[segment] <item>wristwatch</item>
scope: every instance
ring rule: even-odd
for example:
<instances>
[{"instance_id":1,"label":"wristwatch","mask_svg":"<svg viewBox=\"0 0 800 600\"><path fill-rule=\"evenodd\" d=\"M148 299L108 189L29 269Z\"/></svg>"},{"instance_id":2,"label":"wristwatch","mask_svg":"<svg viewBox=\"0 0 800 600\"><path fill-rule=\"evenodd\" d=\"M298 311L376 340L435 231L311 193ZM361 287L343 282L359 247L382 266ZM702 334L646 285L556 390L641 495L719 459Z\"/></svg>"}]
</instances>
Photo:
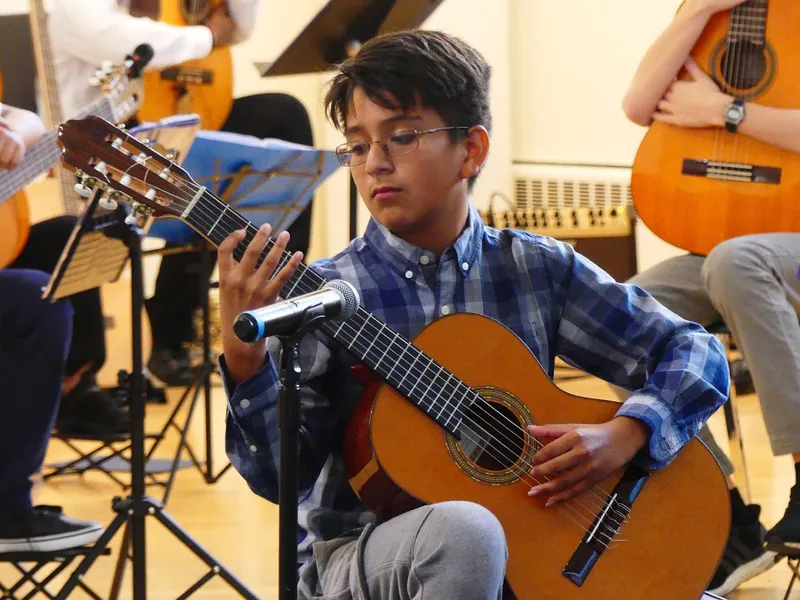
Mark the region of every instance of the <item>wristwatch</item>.
<instances>
[{"instance_id":1,"label":"wristwatch","mask_svg":"<svg viewBox=\"0 0 800 600\"><path fill-rule=\"evenodd\" d=\"M726 130L730 133L737 133L739 126L745 117L745 111L744 102L741 98L736 98L725 108L725 122Z\"/></svg>"}]
</instances>

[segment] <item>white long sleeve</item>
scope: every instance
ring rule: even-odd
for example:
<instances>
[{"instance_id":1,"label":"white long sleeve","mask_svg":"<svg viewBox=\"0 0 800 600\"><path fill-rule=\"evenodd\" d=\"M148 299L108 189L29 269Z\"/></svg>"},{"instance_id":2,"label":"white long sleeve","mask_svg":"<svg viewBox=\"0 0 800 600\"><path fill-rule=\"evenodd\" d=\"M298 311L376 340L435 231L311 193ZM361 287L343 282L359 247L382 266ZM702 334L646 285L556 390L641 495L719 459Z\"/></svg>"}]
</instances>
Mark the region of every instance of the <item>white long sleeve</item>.
<instances>
[{"instance_id":1,"label":"white long sleeve","mask_svg":"<svg viewBox=\"0 0 800 600\"><path fill-rule=\"evenodd\" d=\"M154 55L147 70L161 69L190 60L204 58L212 49L211 31L205 26L173 26L147 18L130 16L115 0L49 0L49 26L64 118L71 118L97 97L97 91L88 86L88 80L105 59L118 63L138 45L147 42L153 47ZM241 41L252 35L261 0L228 0L231 15L237 26L236 41Z\"/></svg>"}]
</instances>

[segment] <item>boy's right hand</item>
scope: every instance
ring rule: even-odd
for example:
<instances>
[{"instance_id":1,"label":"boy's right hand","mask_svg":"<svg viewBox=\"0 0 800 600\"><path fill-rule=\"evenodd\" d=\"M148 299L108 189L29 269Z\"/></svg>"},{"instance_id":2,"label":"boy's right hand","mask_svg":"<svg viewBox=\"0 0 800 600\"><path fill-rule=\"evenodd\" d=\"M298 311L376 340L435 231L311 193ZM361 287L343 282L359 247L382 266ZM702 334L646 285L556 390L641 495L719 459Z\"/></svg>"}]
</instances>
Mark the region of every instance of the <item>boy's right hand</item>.
<instances>
[{"instance_id":1,"label":"boy's right hand","mask_svg":"<svg viewBox=\"0 0 800 600\"><path fill-rule=\"evenodd\" d=\"M10 122L0 116L0 168L7 169L13 169L20 165L25 155L25 144L22 135L14 129Z\"/></svg>"},{"instance_id":2,"label":"boy's right hand","mask_svg":"<svg viewBox=\"0 0 800 600\"><path fill-rule=\"evenodd\" d=\"M266 354L266 339L252 344L247 344L238 339L233 331L233 324L240 313L272 304L278 299L280 291L293 274L303 258L302 252L296 252L291 259L276 275L272 277L289 240L289 234L283 231L259 267L258 260L268 240L271 227L267 224L261 227L248 245L240 261L234 259L234 250L245 237L245 230L239 230L227 237L219 247L218 256L219 261L220 309L223 349L229 373L238 384L256 374L263 366Z\"/></svg>"}]
</instances>

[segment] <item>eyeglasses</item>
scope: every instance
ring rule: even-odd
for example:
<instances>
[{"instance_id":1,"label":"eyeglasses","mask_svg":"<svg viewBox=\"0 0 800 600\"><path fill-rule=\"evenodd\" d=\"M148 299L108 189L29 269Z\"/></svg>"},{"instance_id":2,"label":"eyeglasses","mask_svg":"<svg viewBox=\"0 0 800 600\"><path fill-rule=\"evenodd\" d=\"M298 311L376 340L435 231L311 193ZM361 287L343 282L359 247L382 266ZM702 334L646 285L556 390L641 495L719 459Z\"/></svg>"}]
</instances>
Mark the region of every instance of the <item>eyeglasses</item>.
<instances>
[{"instance_id":1,"label":"eyeglasses","mask_svg":"<svg viewBox=\"0 0 800 600\"><path fill-rule=\"evenodd\" d=\"M425 130L421 131L410 129L397 130L387 134L374 141L357 140L339 145L334 151L341 165L348 167L358 166L365 163L371 147L374 143L379 143L384 151L389 156L398 156L414 152L419 146L419 137L423 135L442 131L455 130L469 130L467 126L452 126Z\"/></svg>"}]
</instances>

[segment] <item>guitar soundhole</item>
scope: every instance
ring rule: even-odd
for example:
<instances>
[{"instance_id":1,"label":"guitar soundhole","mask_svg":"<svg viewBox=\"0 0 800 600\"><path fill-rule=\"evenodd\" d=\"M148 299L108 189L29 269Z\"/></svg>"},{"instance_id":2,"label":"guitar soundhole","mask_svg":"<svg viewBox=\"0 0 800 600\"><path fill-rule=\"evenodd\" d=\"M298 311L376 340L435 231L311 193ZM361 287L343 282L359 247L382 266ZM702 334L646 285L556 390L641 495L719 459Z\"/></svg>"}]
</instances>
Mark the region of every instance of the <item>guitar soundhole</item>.
<instances>
[{"instance_id":1,"label":"guitar soundhole","mask_svg":"<svg viewBox=\"0 0 800 600\"><path fill-rule=\"evenodd\" d=\"M198 25L206 23L211 13L212 5L211 0L182 0L180 4L180 12L187 25Z\"/></svg>"},{"instance_id":2,"label":"guitar soundhole","mask_svg":"<svg viewBox=\"0 0 800 600\"><path fill-rule=\"evenodd\" d=\"M512 469L520 459L525 449L525 439L523 427L515 413L504 404L483 400L476 403L466 411L460 428L461 438L460 447L469 459L482 470L498 472Z\"/></svg>"},{"instance_id":3,"label":"guitar soundhole","mask_svg":"<svg viewBox=\"0 0 800 600\"><path fill-rule=\"evenodd\" d=\"M716 81L724 92L747 100L751 100L764 94L771 86L775 79L777 73L776 57L773 49L768 42L763 45L754 43L748 40L734 42L729 45L722 40L714 50L710 64L710 71Z\"/></svg>"},{"instance_id":4,"label":"guitar soundhole","mask_svg":"<svg viewBox=\"0 0 800 600\"><path fill-rule=\"evenodd\" d=\"M767 61L763 46L757 45L749 41L733 42L723 54L720 67L722 76L730 88L738 90L749 90L756 87L763 79L767 70Z\"/></svg>"}]
</instances>

